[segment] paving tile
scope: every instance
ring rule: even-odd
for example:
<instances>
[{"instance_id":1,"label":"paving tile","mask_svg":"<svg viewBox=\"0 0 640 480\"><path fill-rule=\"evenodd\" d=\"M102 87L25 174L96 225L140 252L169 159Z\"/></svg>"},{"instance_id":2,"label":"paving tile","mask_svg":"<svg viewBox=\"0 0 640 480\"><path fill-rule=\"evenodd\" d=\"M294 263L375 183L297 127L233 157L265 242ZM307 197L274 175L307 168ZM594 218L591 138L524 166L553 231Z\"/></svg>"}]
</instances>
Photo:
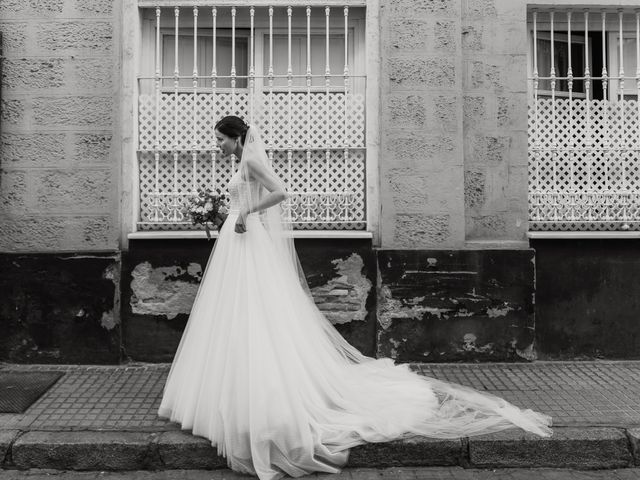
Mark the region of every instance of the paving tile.
<instances>
[{"instance_id":1,"label":"paving tile","mask_svg":"<svg viewBox=\"0 0 640 480\"><path fill-rule=\"evenodd\" d=\"M432 377L469 386L493 393L521 407L534 409L553 415L554 425L579 426L584 425L640 426L640 361L597 361L593 362L541 362L517 364L432 364L411 365L414 370ZM165 380L170 368L170 364L140 364L125 366L41 365L18 365L1 363L0 369L22 370L58 370L66 373L52 388L22 415L0 414L0 428L70 428L86 426L89 419L93 428L117 428L154 427L159 430L171 430L176 426L156 416Z\"/></svg>"}]
</instances>

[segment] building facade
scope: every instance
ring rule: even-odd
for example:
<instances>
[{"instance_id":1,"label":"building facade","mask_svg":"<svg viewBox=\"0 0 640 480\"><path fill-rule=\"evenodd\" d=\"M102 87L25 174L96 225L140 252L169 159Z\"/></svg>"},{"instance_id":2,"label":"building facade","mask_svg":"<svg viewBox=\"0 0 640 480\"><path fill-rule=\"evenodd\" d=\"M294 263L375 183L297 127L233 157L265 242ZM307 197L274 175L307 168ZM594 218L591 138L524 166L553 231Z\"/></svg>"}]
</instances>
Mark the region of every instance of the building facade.
<instances>
[{"instance_id":1,"label":"building facade","mask_svg":"<svg viewBox=\"0 0 640 480\"><path fill-rule=\"evenodd\" d=\"M390 356L399 361L529 361L538 358L633 358L640 352L636 278L639 252L640 18L635 2L567 2L503 0L313 0L284 2L219 0L4 0L0 5L3 58L0 163L1 360L14 362L99 363L172 360L212 245L201 228L192 225L184 207L197 188L224 190L236 163L218 154L212 129L218 117L237 114L263 130L271 163L293 193L288 208L296 224L296 247L317 305L348 340L368 355Z\"/></svg>"}]
</instances>

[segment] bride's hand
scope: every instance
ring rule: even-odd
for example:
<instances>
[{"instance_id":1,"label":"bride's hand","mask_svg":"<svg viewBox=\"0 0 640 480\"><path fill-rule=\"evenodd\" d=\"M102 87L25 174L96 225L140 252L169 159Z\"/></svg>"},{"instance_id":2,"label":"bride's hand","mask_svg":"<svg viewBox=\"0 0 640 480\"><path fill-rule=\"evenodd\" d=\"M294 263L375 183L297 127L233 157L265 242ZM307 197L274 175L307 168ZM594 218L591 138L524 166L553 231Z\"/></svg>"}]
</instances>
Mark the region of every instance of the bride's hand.
<instances>
[{"instance_id":1,"label":"bride's hand","mask_svg":"<svg viewBox=\"0 0 640 480\"><path fill-rule=\"evenodd\" d=\"M235 232L240 234L246 232L246 222L247 212L243 210L239 213L239 214L235 224Z\"/></svg>"}]
</instances>

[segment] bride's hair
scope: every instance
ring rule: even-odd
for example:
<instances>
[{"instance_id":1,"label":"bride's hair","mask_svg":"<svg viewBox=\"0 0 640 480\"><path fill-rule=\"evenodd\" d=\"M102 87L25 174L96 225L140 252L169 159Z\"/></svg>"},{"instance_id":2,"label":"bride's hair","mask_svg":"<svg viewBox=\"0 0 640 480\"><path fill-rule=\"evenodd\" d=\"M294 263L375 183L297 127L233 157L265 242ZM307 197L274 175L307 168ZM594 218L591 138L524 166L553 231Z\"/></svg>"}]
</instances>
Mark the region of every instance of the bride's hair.
<instances>
[{"instance_id":1,"label":"bride's hair","mask_svg":"<svg viewBox=\"0 0 640 480\"><path fill-rule=\"evenodd\" d=\"M240 117L234 116L225 116L215 124L215 129L221 133L231 138L236 138L240 137L243 145L244 145L249 126Z\"/></svg>"}]
</instances>

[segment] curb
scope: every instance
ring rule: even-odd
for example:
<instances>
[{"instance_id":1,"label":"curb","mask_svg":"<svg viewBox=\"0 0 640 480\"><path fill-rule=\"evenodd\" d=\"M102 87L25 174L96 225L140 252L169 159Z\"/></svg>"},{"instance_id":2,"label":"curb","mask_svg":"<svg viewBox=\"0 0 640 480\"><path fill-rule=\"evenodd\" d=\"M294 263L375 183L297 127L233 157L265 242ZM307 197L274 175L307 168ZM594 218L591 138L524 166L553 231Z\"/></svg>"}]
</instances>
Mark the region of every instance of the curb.
<instances>
[{"instance_id":1,"label":"curb","mask_svg":"<svg viewBox=\"0 0 640 480\"><path fill-rule=\"evenodd\" d=\"M352 448L347 468L421 467L456 466L467 468L550 468L609 469L640 466L640 428L578 427L555 427L552 438L542 438L516 430L509 430L489 435L451 440L435 440L421 437L384 443L371 443ZM23 431L15 430L0 430L0 457L2 470L46 469L87 471L100 470L207 470L227 468L226 460L217 454L217 450L206 438L193 436L187 431L142 432L138 431Z\"/></svg>"}]
</instances>

